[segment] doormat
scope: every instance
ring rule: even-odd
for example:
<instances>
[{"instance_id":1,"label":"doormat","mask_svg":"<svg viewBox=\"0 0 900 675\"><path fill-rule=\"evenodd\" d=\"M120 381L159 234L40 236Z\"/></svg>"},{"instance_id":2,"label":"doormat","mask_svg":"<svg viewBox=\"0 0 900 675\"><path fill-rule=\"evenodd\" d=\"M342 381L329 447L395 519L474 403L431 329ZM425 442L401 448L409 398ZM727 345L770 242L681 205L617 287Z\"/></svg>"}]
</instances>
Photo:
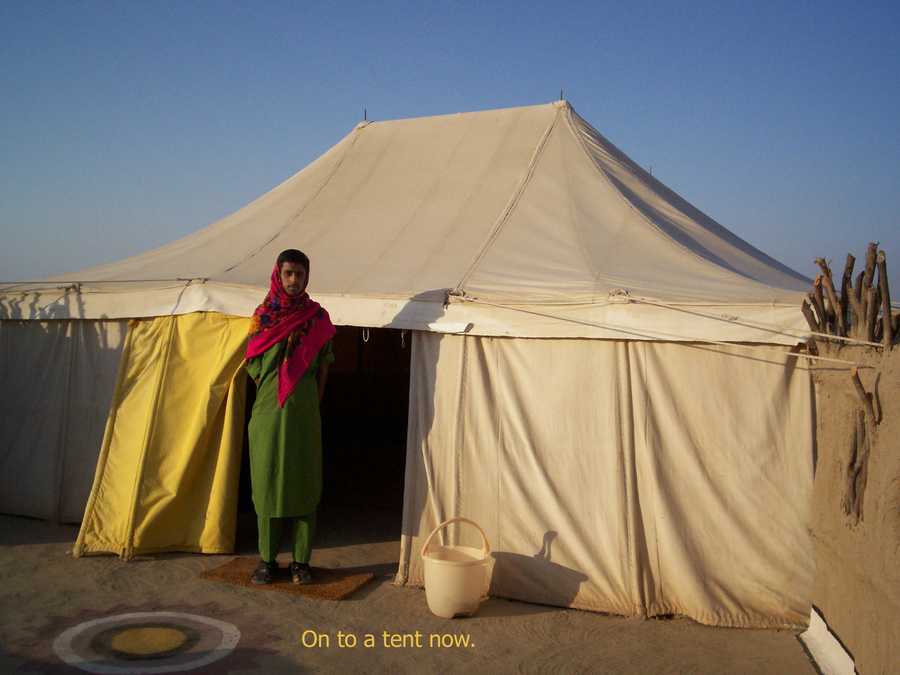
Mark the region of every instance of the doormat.
<instances>
[{"instance_id":1,"label":"doormat","mask_svg":"<svg viewBox=\"0 0 900 675\"><path fill-rule=\"evenodd\" d=\"M254 589L277 591L319 599L332 600L343 600L374 578L373 572L358 568L339 568L331 569L311 567L313 578L312 584L296 585L292 583L289 568L285 565L281 565L272 583L259 585L251 583L250 578L259 563L258 558L250 557L237 557L220 566L200 573L201 578L229 583Z\"/></svg>"}]
</instances>

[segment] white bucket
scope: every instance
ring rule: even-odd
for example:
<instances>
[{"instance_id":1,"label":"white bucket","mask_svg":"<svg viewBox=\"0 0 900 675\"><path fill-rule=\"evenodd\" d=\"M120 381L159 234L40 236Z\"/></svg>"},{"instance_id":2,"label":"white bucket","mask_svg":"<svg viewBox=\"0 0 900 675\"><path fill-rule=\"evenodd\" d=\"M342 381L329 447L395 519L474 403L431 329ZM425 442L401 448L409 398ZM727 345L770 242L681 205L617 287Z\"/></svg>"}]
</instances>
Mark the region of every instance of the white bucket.
<instances>
[{"instance_id":1,"label":"white bucket","mask_svg":"<svg viewBox=\"0 0 900 675\"><path fill-rule=\"evenodd\" d=\"M490 581L491 560L489 543L485 534L481 527L473 521L461 516L444 521L434 529L424 543L421 554L423 559L426 597L429 608L435 615L446 618L452 618L459 615L470 616L476 612L482 600L486 599ZM483 539L482 549L465 546L448 546L434 545L429 550L429 545L438 531L456 521L467 522L478 529Z\"/></svg>"}]
</instances>

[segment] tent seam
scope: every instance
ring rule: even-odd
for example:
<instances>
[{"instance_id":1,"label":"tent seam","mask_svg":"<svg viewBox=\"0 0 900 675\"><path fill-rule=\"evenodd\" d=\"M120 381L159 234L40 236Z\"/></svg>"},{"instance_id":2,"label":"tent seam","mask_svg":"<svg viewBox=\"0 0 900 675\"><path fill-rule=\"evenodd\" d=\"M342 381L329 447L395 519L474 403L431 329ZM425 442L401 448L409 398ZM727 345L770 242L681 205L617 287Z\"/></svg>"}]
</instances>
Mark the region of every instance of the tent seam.
<instances>
[{"instance_id":1,"label":"tent seam","mask_svg":"<svg viewBox=\"0 0 900 675\"><path fill-rule=\"evenodd\" d=\"M603 168L599 166L585 146L584 141L574 125L571 117L574 111L568 106L567 111L567 125L570 132L575 138L589 162L603 179L612 189L615 194L645 223L651 227L657 234L697 259L705 265L718 271L725 271L742 281L750 281L766 288L773 288L768 284L761 282L747 275L738 272L730 266L719 265L700 255L669 235L638 209L616 186Z\"/></svg>"},{"instance_id":2,"label":"tent seam","mask_svg":"<svg viewBox=\"0 0 900 675\"><path fill-rule=\"evenodd\" d=\"M357 275L351 282L346 285L348 289L352 288L357 282L371 272L371 270L377 268L378 264L389 254L392 247L410 227L413 223L416 216L421 210L427 199L436 192L438 187L446 176L450 162L457 154L464 141L469 127L460 134L459 138L448 156L442 172L435 178L430 186L426 196L421 199L407 220L390 240L375 260L373 260L367 270Z\"/></svg>"},{"instance_id":3,"label":"tent seam","mask_svg":"<svg viewBox=\"0 0 900 675\"><path fill-rule=\"evenodd\" d=\"M658 481L655 477L652 482L653 490L653 533L656 558L655 562L656 572L655 576L659 585L659 599L653 603L666 604L663 579L660 564L659 541L658 504ZM648 430L650 405L650 388L648 384L646 342L641 342L643 380L644 384L644 415L643 426L644 444L645 450L649 448ZM649 602L645 610L649 615Z\"/></svg>"},{"instance_id":4,"label":"tent seam","mask_svg":"<svg viewBox=\"0 0 900 675\"><path fill-rule=\"evenodd\" d=\"M576 210L573 206L572 193L572 177L569 168L569 164L566 160L563 167L567 190L567 203L570 219L571 226L580 245L579 252L587 272L592 277L591 298L592 305L596 302L597 288L599 282L590 258L587 254L589 248L582 233ZM566 155L566 147L562 146L563 154Z\"/></svg>"},{"instance_id":5,"label":"tent seam","mask_svg":"<svg viewBox=\"0 0 900 675\"><path fill-rule=\"evenodd\" d=\"M454 468L454 511L456 516L461 515L461 504L462 460L464 455L463 448L465 441L463 423L469 367L468 362L469 358L467 341L465 336L461 336L462 342L461 380L456 424L456 439L455 448L456 460ZM458 542L458 524L456 529Z\"/></svg>"},{"instance_id":6,"label":"tent seam","mask_svg":"<svg viewBox=\"0 0 900 675\"><path fill-rule=\"evenodd\" d=\"M430 432L434 424L434 417L437 413L432 402L432 417L431 424L428 431L421 434L421 441L419 445L423 463L422 465L425 472L426 484L426 499L427 505L423 508L423 512L429 505L431 508L431 512L437 523L443 522L442 512L437 502L436 489L434 481L434 468L431 464L431 459L427 448L428 444L427 433ZM440 535L443 541L444 531L442 530ZM440 349L440 344L435 351L439 353Z\"/></svg>"},{"instance_id":7,"label":"tent seam","mask_svg":"<svg viewBox=\"0 0 900 675\"><path fill-rule=\"evenodd\" d=\"M223 226L224 221L241 212L252 207L260 201L284 188L287 184L296 179L313 166L337 146L333 146L323 154L282 182L260 195L255 199L227 216L204 227L172 241L120 260L95 266L87 269L96 274L102 274L127 260L149 264L156 262L159 254L173 249L177 252L182 252L205 243L205 239L221 234L220 230L227 232L235 228L237 224L230 224L228 228ZM128 280L108 280L112 281L130 281Z\"/></svg>"},{"instance_id":8,"label":"tent seam","mask_svg":"<svg viewBox=\"0 0 900 675\"><path fill-rule=\"evenodd\" d=\"M153 435L153 428L160 403L160 391L165 378L165 374L171 352L172 343L174 339L177 317L168 318L169 326L169 333L165 351L159 368L159 372L154 389L154 401L145 431L136 472L132 487L131 504L127 521L127 529L123 543L123 557L127 559L133 552L134 523L138 498L138 489L143 478L146 453Z\"/></svg>"},{"instance_id":9,"label":"tent seam","mask_svg":"<svg viewBox=\"0 0 900 675\"><path fill-rule=\"evenodd\" d=\"M632 459L630 470L628 466L623 464L623 485L628 505L630 509L630 518L627 514L624 520L627 555L627 562L633 576L633 581L636 586L637 594L638 610L644 605L645 600L642 596L642 586L639 570L639 566L636 561L637 549L634 539L636 535L634 526L636 519L635 511L638 504L634 503L637 497L634 491L634 486L637 482L636 475L636 449L634 427L633 389L631 379L631 355L626 342L624 346L624 353L626 364L625 372L629 374L626 383L628 390L627 402L629 410ZM618 407L618 395L617 397L617 412L622 413Z\"/></svg>"},{"instance_id":10,"label":"tent seam","mask_svg":"<svg viewBox=\"0 0 900 675\"><path fill-rule=\"evenodd\" d=\"M295 222L318 197L331 181L333 177L341 167L344 161L355 145L361 131L364 127L356 126L353 131L353 135L349 145L326 178L315 192L286 222L276 233L250 253L232 265L226 268L223 273L227 273L249 260L262 251L265 247L276 239Z\"/></svg>"},{"instance_id":11,"label":"tent seam","mask_svg":"<svg viewBox=\"0 0 900 675\"><path fill-rule=\"evenodd\" d=\"M501 544L502 540L501 535L501 512L500 507L501 503L502 471L501 462L504 455L502 451L503 435L503 416L500 412L502 407L497 405L497 433L496 464L497 479L496 502L497 523L496 526L496 550L502 550ZM496 383L500 378L500 350L492 343L496 342L487 337L495 348L495 371L499 376L492 379L492 387L496 390L495 400L499 402L499 392L496 388Z\"/></svg>"},{"instance_id":12,"label":"tent seam","mask_svg":"<svg viewBox=\"0 0 900 675\"><path fill-rule=\"evenodd\" d=\"M473 273L475 269L487 253L491 246L498 236L503 226L508 220L514 210L532 178L538 161L542 154L547 141L559 118L559 108L556 107L553 117L537 144L530 160L525 174L514 191L494 225L485 242L482 246L472 263L454 289L460 291Z\"/></svg>"},{"instance_id":13,"label":"tent seam","mask_svg":"<svg viewBox=\"0 0 900 675\"><path fill-rule=\"evenodd\" d=\"M406 469L404 477L402 518L401 525L401 552L395 584L406 585L409 577L409 570L412 554L412 543L413 537L410 533L413 527L413 517L414 503L416 499L416 487L419 482L419 472L410 449L419 436L418 395L418 385L415 392L416 398L413 394L414 378L414 368L421 358L416 356L421 352L420 336L418 331L411 331L410 340L410 372L408 384L407 429L406 454Z\"/></svg>"},{"instance_id":14,"label":"tent seam","mask_svg":"<svg viewBox=\"0 0 900 675\"><path fill-rule=\"evenodd\" d=\"M90 547L86 547L84 542L89 524L93 516L98 494L102 489L113 431L121 404L119 396L124 382L127 362L133 347L133 326L129 325L128 331L123 345L122 354L119 360L115 385L112 399L97 464L94 480L73 550L74 557L80 557L85 550L90 551Z\"/></svg>"},{"instance_id":15,"label":"tent seam","mask_svg":"<svg viewBox=\"0 0 900 675\"><path fill-rule=\"evenodd\" d=\"M69 320L65 322L73 332L73 339L70 343L70 349L64 394L64 404L58 439L58 455L56 465L55 485L56 491L56 503L54 516L57 523L61 523L62 499L62 487L65 468L65 440L68 434L71 403L70 398L75 356L74 338L75 330L74 321Z\"/></svg>"}]
</instances>

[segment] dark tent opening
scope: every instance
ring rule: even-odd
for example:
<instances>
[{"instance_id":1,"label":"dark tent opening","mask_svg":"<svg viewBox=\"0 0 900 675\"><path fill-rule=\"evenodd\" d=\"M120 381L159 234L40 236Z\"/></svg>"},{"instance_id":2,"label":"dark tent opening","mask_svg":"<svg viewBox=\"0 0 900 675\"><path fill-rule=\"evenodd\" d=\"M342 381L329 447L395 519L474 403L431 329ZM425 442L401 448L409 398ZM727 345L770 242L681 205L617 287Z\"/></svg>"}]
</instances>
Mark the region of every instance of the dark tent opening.
<instances>
[{"instance_id":1,"label":"dark tent opening","mask_svg":"<svg viewBox=\"0 0 900 675\"><path fill-rule=\"evenodd\" d=\"M323 444L323 495L319 506L314 548L398 541L401 533L408 408L411 342L411 333L390 329L364 329L339 325L333 344L336 360L330 369L324 398L321 405ZM256 554L256 524L251 495L248 444L245 425L245 433L240 484L238 528L236 546L238 552L247 555ZM246 417L249 421L255 394L253 382L248 377ZM281 551L287 551L287 542L282 542Z\"/></svg>"}]
</instances>

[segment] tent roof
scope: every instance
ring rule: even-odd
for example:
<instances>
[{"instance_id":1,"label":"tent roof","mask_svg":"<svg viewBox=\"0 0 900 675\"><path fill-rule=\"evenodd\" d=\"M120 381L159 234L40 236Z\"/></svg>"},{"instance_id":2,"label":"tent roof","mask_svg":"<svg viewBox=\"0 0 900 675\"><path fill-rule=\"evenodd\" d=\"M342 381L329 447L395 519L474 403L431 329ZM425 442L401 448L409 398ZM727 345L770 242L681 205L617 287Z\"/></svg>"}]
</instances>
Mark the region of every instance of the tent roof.
<instances>
[{"instance_id":1,"label":"tent roof","mask_svg":"<svg viewBox=\"0 0 900 675\"><path fill-rule=\"evenodd\" d=\"M301 248L312 258L311 290L343 323L419 328L463 322L478 334L613 337L588 325L610 320L603 309L615 305L632 330L655 327L639 314L675 307L718 307L729 317L750 315L786 325L775 315L789 306L802 324L798 304L808 280L741 240L649 175L576 114L567 101L543 105L360 124L330 150L288 180L235 213L187 237L141 255L57 278L56 282L79 282L77 308L67 296L69 316L143 316L205 310L247 315L259 300L278 252L286 248ZM711 339L752 339L703 334L692 337ZM1 303L12 317L9 290ZM682 328L672 339L691 338ZM558 326L582 320L582 328ZM444 306L448 291L454 291L450 306Z\"/></svg>"}]
</instances>

